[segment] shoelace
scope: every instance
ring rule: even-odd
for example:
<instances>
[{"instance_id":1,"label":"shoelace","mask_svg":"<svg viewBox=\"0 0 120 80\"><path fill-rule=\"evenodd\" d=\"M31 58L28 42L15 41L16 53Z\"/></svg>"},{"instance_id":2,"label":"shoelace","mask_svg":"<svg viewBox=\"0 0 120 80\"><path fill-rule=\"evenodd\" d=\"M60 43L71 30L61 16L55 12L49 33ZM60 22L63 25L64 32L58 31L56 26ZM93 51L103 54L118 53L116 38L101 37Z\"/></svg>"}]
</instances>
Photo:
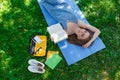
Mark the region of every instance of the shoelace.
<instances>
[{"instance_id":1,"label":"shoelace","mask_svg":"<svg viewBox=\"0 0 120 80\"><path fill-rule=\"evenodd\" d=\"M43 65L39 63L37 63L37 67L38 66L42 67ZM35 61L34 64L36 64Z\"/></svg>"}]
</instances>

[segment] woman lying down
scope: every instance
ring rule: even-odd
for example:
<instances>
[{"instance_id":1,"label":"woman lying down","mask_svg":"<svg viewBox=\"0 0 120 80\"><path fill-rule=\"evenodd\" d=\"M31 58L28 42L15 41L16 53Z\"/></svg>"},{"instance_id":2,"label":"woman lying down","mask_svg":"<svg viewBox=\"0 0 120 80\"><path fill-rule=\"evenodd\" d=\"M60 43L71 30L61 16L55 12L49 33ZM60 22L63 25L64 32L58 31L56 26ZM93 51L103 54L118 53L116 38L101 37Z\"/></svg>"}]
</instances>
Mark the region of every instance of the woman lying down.
<instances>
[{"instance_id":1,"label":"woman lying down","mask_svg":"<svg viewBox=\"0 0 120 80\"><path fill-rule=\"evenodd\" d=\"M68 35L68 40L69 42L74 44L79 45L85 48L89 47L94 40L99 36L100 32L100 30L96 28L91 25L87 24L83 22L78 18L77 18L75 13L74 12L74 7L70 5L70 0L42 0L43 5L52 17L55 19L60 23L61 23L64 29Z\"/></svg>"}]
</instances>

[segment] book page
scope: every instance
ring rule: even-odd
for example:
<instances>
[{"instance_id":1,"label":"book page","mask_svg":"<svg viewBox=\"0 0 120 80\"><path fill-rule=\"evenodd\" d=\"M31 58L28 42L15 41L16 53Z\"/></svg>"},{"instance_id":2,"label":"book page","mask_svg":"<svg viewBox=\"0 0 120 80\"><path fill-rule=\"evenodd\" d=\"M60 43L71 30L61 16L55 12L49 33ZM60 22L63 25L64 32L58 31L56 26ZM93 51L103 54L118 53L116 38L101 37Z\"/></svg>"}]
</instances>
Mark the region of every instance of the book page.
<instances>
[{"instance_id":1,"label":"book page","mask_svg":"<svg viewBox=\"0 0 120 80\"><path fill-rule=\"evenodd\" d=\"M54 43L56 43L63 40L68 38L67 34L60 24L61 23L56 23L58 24L55 24L47 28L47 29L49 33L53 38L54 39Z\"/></svg>"},{"instance_id":2,"label":"book page","mask_svg":"<svg viewBox=\"0 0 120 80\"><path fill-rule=\"evenodd\" d=\"M58 23L53 25L52 25L47 28L47 30L50 34L51 36L54 32L55 33L59 31L63 30L62 25L61 27L60 23Z\"/></svg>"},{"instance_id":3,"label":"book page","mask_svg":"<svg viewBox=\"0 0 120 80\"><path fill-rule=\"evenodd\" d=\"M54 37L54 42L56 43L68 38L68 37L65 31L59 31L56 33L51 35Z\"/></svg>"}]
</instances>

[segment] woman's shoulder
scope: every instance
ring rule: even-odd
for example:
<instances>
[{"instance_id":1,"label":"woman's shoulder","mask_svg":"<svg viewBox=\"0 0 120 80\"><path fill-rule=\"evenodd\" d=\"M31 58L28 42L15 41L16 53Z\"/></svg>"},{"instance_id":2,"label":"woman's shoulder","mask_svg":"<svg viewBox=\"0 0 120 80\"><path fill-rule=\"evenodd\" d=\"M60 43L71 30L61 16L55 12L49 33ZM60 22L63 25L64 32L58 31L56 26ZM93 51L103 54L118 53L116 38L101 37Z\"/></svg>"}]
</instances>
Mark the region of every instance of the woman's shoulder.
<instances>
[{"instance_id":1,"label":"woman's shoulder","mask_svg":"<svg viewBox=\"0 0 120 80\"><path fill-rule=\"evenodd\" d=\"M67 24L68 27L71 27L78 26L78 24L72 21L69 21Z\"/></svg>"},{"instance_id":2,"label":"woman's shoulder","mask_svg":"<svg viewBox=\"0 0 120 80\"><path fill-rule=\"evenodd\" d=\"M70 35L74 33L74 31L73 31L78 25L77 24L71 21L70 20L67 24L67 30L66 30L69 36Z\"/></svg>"}]
</instances>

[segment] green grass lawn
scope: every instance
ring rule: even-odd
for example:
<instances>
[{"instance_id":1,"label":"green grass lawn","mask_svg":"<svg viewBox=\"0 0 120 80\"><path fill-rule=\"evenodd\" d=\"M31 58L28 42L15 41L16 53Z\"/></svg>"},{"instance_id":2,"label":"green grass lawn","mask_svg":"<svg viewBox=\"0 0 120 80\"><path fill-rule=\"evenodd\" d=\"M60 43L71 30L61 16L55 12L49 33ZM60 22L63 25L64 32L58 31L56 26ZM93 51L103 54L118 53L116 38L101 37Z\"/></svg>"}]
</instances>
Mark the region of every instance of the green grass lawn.
<instances>
[{"instance_id":1,"label":"green grass lawn","mask_svg":"<svg viewBox=\"0 0 120 80\"><path fill-rule=\"evenodd\" d=\"M60 52L60 56L63 58L62 60L53 71L49 67L45 66L46 72L43 74L36 74L32 73L27 70L28 64L28 60L32 58L38 60L45 63L46 57L34 57L30 55L29 50L29 46L31 37L38 34L39 35L46 35L48 39L47 50L58 50L60 51L57 45L50 41L50 38L48 33L46 30L47 26L48 26L44 18L42 13L36 0L0 0L0 80L120 80L120 9L119 4L120 6L120 0L76 0L78 5L83 12L89 23L95 26L101 30L101 34L100 36L106 46L106 48L70 66L68 66L62 54Z\"/></svg>"}]
</instances>

